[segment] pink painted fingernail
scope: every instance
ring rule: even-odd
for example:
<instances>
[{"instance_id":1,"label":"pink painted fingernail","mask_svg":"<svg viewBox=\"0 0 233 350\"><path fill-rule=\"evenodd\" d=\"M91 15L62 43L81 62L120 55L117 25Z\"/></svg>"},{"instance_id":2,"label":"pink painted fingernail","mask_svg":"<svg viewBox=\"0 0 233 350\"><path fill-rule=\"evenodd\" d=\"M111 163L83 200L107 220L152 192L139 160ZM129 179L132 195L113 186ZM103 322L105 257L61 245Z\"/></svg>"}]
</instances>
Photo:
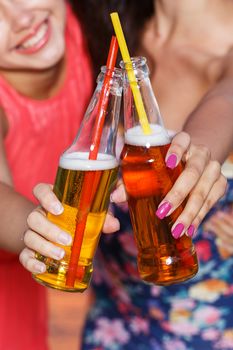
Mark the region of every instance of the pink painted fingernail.
<instances>
[{"instance_id":1,"label":"pink painted fingernail","mask_svg":"<svg viewBox=\"0 0 233 350\"><path fill-rule=\"evenodd\" d=\"M184 229L184 225L182 223L178 223L174 228L172 231L172 236L176 239L178 239L181 235Z\"/></svg>"},{"instance_id":2,"label":"pink painted fingernail","mask_svg":"<svg viewBox=\"0 0 233 350\"><path fill-rule=\"evenodd\" d=\"M174 169L176 167L177 161L177 157L173 152L172 155L171 153L166 161L166 166L171 169Z\"/></svg>"},{"instance_id":3,"label":"pink painted fingernail","mask_svg":"<svg viewBox=\"0 0 233 350\"><path fill-rule=\"evenodd\" d=\"M164 202L164 203L160 205L156 212L156 216L160 219L163 219L167 214L170 210L172 206L171 205L169 202Z\"/></svg>"},{"instance_id":4,"label":"pink painted fingernail","mask_svg":"<svg viewBox=\"0 0 233 350\"><path fill-rule=\"evenodd\" d=\"M188 229L187 232L188 235L191 239L194 235L195 231L195 226L192 224L191 224Z\"/></svg>"}]
</instances>

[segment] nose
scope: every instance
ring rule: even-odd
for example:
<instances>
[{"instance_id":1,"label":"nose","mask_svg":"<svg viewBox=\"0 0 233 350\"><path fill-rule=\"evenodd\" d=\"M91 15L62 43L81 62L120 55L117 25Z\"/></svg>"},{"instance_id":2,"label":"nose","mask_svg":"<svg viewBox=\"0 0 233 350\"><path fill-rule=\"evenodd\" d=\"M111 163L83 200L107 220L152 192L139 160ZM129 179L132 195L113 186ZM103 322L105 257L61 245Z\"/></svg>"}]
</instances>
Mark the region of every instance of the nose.
<instances>
[{"instance_id":1,"label":"nose","mask_svg":"<svg viewBox=\"0 0 233 350\"><path fill-rule=\"evenodd\" d=\"M22 5L14 3L9 9L10 13L9 14L11 18L12 28L12 29L14 32L18 32L24 29L25 29L29 28L32 24L34 19L34 16L33 11L30 10L30 7L29 9Z\"/></svg>"}]
</instances>

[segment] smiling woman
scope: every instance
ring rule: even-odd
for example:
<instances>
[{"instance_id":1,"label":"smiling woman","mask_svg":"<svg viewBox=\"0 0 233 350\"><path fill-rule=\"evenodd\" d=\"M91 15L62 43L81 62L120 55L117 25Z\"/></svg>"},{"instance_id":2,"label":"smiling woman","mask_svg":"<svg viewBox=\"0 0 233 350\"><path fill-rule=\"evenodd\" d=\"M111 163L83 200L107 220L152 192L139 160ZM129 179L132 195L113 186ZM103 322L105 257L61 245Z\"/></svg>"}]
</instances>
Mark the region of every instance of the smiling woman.
<instances>
[{"instance_id":1,"label":"smiling woman","mask_svg":"<svg viewBox=\"0 0 233 350\"><path fill-rule=\"evenodd\" d=\"M0 23L0 27L2 35L2 39L0 49L1 56L0 67L8 69L44 69L49 67L62 58L64 54L64 44L65 10L65 6L64 1L46 1L42 0L40 4L36 1L31 4L27 1L15 2L6 1L0 4L0 10L4 19Z\"/></svg>"},{"instance_id":2,"label":"smiling woman","mask_svg":"<svg viewBox=\"0 0 233 350\"><path fill-rule=\"evenodd\" d=\"M1 283L0 294L0 348L15 350L27 349L42 350L47 349L47 318L46 289L40 286L32 280L30 273L23 269L18 260L18 252L23 248L23 236L27 226L26 221L28 214L36 205L32 190L36 183L43 181L53 183L56 171L59 155L72 141L81 122L86 105L92 90L92 78L86 46L80 26L66 2L62 0L38 0L8 1L2 0L0 4L0 30L1 34L0 49L0 205L0 276Z\"/></svg>"}]
</instances>

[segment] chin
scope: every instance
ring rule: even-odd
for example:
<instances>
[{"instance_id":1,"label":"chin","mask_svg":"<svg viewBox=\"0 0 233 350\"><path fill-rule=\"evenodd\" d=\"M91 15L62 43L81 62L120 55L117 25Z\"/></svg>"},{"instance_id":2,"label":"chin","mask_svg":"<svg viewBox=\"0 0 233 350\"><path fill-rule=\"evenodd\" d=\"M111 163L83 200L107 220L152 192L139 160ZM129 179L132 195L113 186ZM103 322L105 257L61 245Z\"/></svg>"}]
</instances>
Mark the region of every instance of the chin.
<instances>
[{"instance_id":1,"label":"chin","mask_svg":"<svg viewBox=\"0 0 233 350\"><path fill-rule=\"evenodd\" d=\"M44 58L44 62L48 62L50 66L54 64L54 65L60 61L65 55L65 44L63 44L56 48L56 50L50 50L48 53L47 51L45 56L44 54L43 60Z\"/></svg>"},{"instance_id":2,"label":"chin","mask_svg":"<svg viewBox=\"0 0 233 350\"><path fill-rule=\"evenodd\" d=\"M44 61L40 61L40 65L36 65L32 68L36 70L40 70L51 69L53 67L54 67L61 61L64 56L62 54L61 56L57 56L52 59Z\"/></svg>"},{"instance_id":3,"label":"chin","mask_svg":"<svg viewBox=\"0 0 233 350\"><path fill-rule=\"evenodd\" d=\"M31 61L31 65L30 64L28 61L28 67L31 66L31 67L33 69L40 70L52 68L54 66L55 66L61 61L65 54L65 47L64 45L61 47L55 49L57 50L48 50L34 60L33 59L34 62Z\"/></svg>"}]
</instances>

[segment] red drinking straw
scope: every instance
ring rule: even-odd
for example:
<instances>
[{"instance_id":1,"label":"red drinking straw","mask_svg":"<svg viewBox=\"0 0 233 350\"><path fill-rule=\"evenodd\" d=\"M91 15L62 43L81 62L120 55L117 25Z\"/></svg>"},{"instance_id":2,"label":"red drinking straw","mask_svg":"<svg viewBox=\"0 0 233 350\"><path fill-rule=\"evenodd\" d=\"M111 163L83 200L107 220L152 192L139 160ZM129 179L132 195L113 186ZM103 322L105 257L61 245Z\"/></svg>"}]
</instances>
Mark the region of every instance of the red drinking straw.
<instances>
[{"instance_id":1,"label":"red drinking straw","mask_svg":"<svg viewBox=\"0 0 233 350\"><path fill-rule=\"evenodd\" d=\"M66 280L66 285L70 287L74 287L82 244L88 214L93 197L94 194L99 182L99 178L96 179L97 171L87 171L84 176L84 178L79 208L76 219L76 228L73 242ZM98 152L108 103L110 84L114 67L115 67L118 50L118 43L116 37L112 36L106 67L106 73L101 92L97 111L97 115L93 131L91 146L89 154L89 159L93 160L97 159Z\"/></svg>"}]
</instances>

